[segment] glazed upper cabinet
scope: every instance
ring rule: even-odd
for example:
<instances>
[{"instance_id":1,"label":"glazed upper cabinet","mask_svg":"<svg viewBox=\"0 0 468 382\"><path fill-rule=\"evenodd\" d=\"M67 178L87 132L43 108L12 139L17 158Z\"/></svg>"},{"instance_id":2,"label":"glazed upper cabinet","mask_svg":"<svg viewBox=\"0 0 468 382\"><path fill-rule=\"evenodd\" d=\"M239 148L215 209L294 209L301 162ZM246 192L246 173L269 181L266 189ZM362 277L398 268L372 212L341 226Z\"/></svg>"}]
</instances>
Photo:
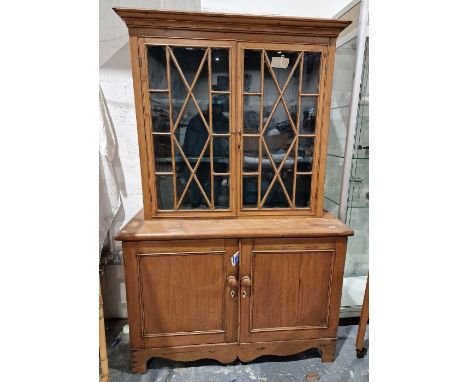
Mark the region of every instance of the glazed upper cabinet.
<instances>
[{"instance_id":1,"label":"glazed upper cabinet","mask_svg":"<svg viewBox=\"0 0 468 382\"><path fill-rule=\"evenodd\" d=\"M147 140L147 166L152 210L158 214L172 214L168 211L200 213L208 211L217 211L232 215L234 209L232 200L235 193L233 186L234 152L232 100L233 95L232 72L231 66L233 42L205 41L201 42L189 40L180 41L146 38L140 40L140 49L142 60L142 74L143 107L145 118L145 130L151 134L151 139Z\"/></svg>"},{"instance_id":2,"label":"glazed upper cabinet","mask_svg":"<svg viewBox=\"0 0 468 382\"><path fill-rule=\"evenodd\" d=\"M235 25L223 25L223 32L213 23L208 26L206 19L200 24L172 11L168 20L161 18L164 12L152 13L147 17L158 17L157 22L148 21L143 25L135 25L143 21L141 12L133 19L132 11L116 10L129 25L139 139L145 218L259 215L297 215L322 216L323 185L335 40L338 30L335 22L321 27L274 24L274 28L284 29L275 36L244 35ZM307 35L307 30L321 30L317 35ZM249 24L248 29L257 28L263 31L262 26ZM196 36L186 31L197 27ZM180 24L174 25L178 16L182 17ZM228 33L229 28L236 29L236 33ZM211 27L220 31L207 32ZM242 17L244 25L248 18Z\"/></svg>"}]
</instances>

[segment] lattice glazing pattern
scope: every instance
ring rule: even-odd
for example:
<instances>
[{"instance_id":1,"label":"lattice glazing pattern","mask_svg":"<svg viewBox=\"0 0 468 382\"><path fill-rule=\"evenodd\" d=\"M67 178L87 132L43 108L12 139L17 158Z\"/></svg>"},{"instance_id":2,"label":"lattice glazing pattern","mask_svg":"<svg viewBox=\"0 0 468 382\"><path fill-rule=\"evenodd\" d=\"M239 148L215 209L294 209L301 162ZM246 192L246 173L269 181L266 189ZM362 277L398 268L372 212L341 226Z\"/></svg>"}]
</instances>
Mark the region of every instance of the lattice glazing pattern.
<instances>
[{"instance_id":1,"label":"lattice glazing pattern","mask_svg":"<svg viewBox=\"0 0 468 382\"><path fill-rule=\"evenodd\" d=\"M319 89L319 77L321 61L321 53L303 51L295 52L258 50L244 50L244 57L242 155L243 159L242 170L242 209L270 209L275 208L298 209L310 209L316 129Z\"/></svg>"},{"instance_id":2,"label":"lattice glazing pattern","mask_svg":"<svg viewBox=\"0 0 468 382\"><path fill-rule=\"evenodd\" d=\"M214 48L186 47L162 45L147 45L148 73L156 182L157 210L230 209L230 98L229 48Z\"/></svg>"}]
</instances>

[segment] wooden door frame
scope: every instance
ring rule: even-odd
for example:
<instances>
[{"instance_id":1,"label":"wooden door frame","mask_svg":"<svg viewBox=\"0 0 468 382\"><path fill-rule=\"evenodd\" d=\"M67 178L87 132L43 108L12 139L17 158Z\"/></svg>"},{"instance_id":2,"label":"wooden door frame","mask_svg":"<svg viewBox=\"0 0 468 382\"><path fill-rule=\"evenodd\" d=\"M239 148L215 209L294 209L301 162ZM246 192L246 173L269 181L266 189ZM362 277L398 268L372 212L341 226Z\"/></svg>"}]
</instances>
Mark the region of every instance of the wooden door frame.
<instances>
[{"instance_id":1,"label":"wooden door frame","mask_svg":"<svg viewBox=\"0 0 468 382\"><path fill-rule=\"evenodd\" d=\"M238 117L238 170L237 175L238 183L237 194L238 216L250 216L254 215L269 216L294 215L323 217L323 194L327 145L331 92L331 84L333 80L334 48L335 40L331 39L329 45L318 45L305 43L301 44L295 43L291 44L259 42L237 42L237 81L238 86L237 93L237 108L236 113ZM321 53L319 87L318 86L317 106L316 129L314 147L314 155L312 167L310 198L310 208L243 208L243 141L242 126L243 122L244 72L244 51L249 49L256 50L281 50L290 51L317 52ZM300 110L297 117L300 121Z\"/></svg>"},{"instance_id":2,"label":"wooden door frame","mask_svg":"<svg viewBox=\"0 0 468 382\"><path fill-rule=\"evenodd\" d=\"M234 64L237 60L237 42L230 40L148 37L140 36L133 43L139 57L138 66L134 73L135 93L141 93L135 96L136 108L139 112L137 127L139 131L140 161L142 177L142 185L146 219L161 217L232 217L237 215L238 206L236 197L237 181L236 177L238 158L236 124L236 105L237 83L234 79L237 74L237 68ZM229 209L187 210L158 210L157 201L156 173L154 155L149 85L147 75L148 71L147 64L147 45L173 46L209 48L224 48L229 49L230 88L228 93L230 106L230 156L229 161L230 205ZM213 139L210 133L212 147ZM212 189L215 184L211 184Z\"/></svg>"}]
</instances>

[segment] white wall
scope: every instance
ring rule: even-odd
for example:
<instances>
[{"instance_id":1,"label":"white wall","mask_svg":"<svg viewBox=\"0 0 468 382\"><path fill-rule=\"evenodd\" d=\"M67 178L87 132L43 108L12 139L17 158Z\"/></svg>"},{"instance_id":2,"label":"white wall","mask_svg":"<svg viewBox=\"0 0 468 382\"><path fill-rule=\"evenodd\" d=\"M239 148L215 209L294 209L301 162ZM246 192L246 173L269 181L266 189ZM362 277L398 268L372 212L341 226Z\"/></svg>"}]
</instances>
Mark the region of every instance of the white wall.
<instances>
[{"instance_id":1,"label":"white wall","mask_svg":"<svg viewBox=\"0 0 468 382\"><path fill-rule=\"evenodd\" d=\"M289 16L327 18L331 18L352 1L350 0L275 0L263 1L241 0L202 0L201 3L202 10L207 11L252 14L278 15Z\"/></svg>"}]
</instances>

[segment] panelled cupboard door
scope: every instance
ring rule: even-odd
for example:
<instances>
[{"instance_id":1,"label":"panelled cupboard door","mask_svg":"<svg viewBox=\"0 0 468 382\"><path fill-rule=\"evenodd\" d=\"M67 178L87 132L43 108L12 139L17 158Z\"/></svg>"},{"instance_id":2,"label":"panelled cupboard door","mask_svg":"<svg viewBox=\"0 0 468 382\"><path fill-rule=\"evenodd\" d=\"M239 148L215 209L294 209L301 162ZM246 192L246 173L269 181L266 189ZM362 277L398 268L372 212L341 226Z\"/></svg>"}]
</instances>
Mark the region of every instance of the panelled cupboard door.
<instances>
[{"instance_id":1,"label":"panelled cupboard door","mask_svg":"<svg viewBox=\"0 0 468 382\"><path fill-rule=\"evenodd\" d=\"M235 180L234 104L233 61L236 54L231 41L220 41L139 37L140 73L144 127L144 152L140 153L142 170L148 173L148 184L143 184L145 204L151 203L151 217L176 216L231 216L235 214L234 184Z\"/></svg>"},{"instance_id":2,"label":"panelled cupboard door","mask_svg":"<svg viewBox=\"0 0 468 382\"><path fill-rule=\"evenodd\" d=\"M327 47L315 45L251 43L238 43L238 64L243 80L239 85L239 110L241 147L239 202L241 214L270 215L289 214L321 216L322 212L318 204L323 187L319 180L324 177L320 163L325 160L328 124L329 94L326 87L332 79L327 74L327 69L330 65Z\"/></svg>"},{"instance_id":3,"label":"panelled cupboard door","mask_svg":"<svg viewBox=\"0 0 468 382\"><path fill-rule=\"evenodd\" d=\"M132 348L143 348L233 342L237 341L237 299L236 290L228 282L230 275L237 279L237 267L232 266L230 258L237 250L237 240L183 240L159 242L124 242L124 256L129 320L132 324L130 330Z\"/></svg>"},{"instance_id":4,"label":"panelled cupboard door","mask_svg":"<svg viewBox=\"0 0 468 382\"><path fill-rule=\"evenodd\" d=\"M240 266L241 342L250 342L335 337L340 303L345 250L345 242L340 239L258 239L254 240L241 240L241 259Z\"/></svg>"}]
</instances>

